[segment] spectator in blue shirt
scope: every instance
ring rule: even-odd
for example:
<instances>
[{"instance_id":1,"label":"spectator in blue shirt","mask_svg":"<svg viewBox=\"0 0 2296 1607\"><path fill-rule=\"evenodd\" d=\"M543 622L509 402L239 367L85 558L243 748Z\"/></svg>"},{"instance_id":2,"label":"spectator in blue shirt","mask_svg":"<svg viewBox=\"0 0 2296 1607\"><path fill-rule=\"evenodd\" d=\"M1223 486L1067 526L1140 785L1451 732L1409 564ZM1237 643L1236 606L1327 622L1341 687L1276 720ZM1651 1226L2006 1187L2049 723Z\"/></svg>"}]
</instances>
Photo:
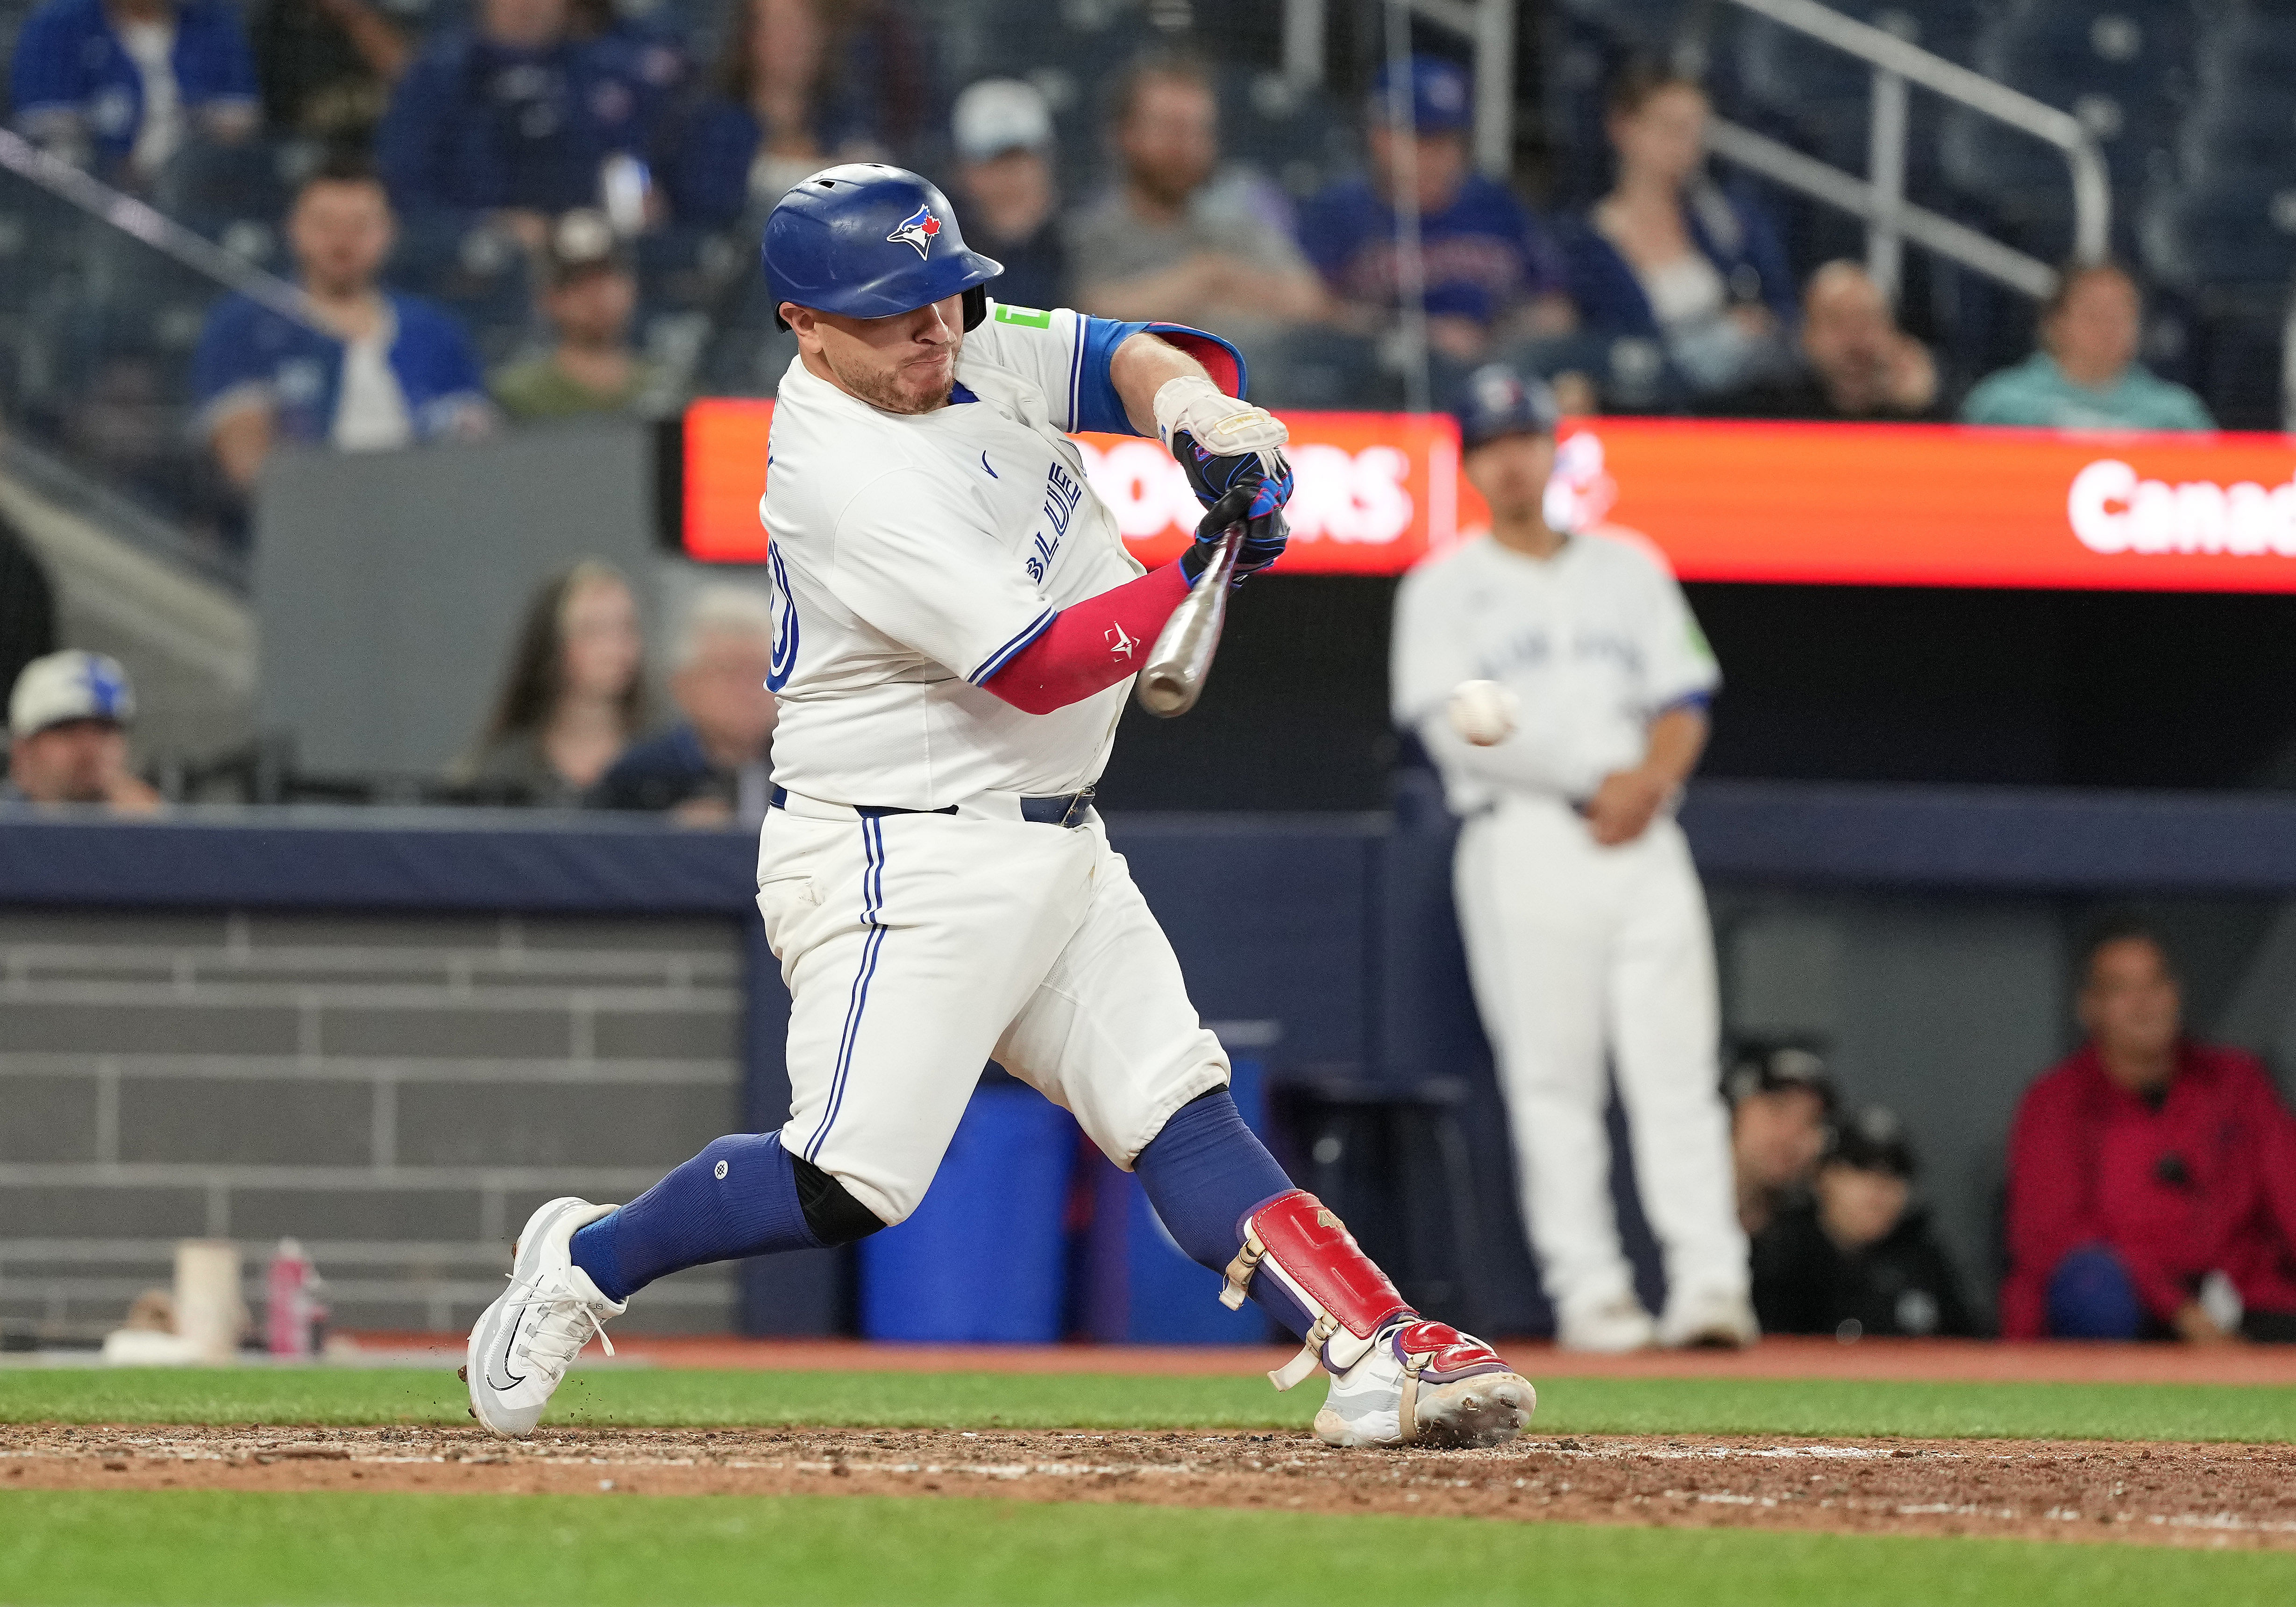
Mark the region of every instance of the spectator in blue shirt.
<instances>
[{"instance_id":1,"label":"spectator in blue shirt","mask_svg":"<svg viewBox=\"0 0 2296 1607\"><path fill-rule=\"evenodd\" d=\"M400 79L376 136L377 161L394 202L406 214L492 214L531 249L541 247L551 215L599 201L602 168L610 155L643 152L658 97L639 70L647 57L618 35L585 42L570 33L568 0L483 0L477 28L447 32L429 44Z\"/></svg>"},{"instance_id":2,"label":"spectator in blue shirt","mask_svg":"<svg viewBox=\"0 0 2296 1607\"><path fill-rule=\"evenodd\" d=\"M324 167L303 184L287 219L287 234L313 314L324 331L295 321L242 294L227 298L211 312L194 356L193 385L202 425L227 478L243 489L253 485L273 445L280 440L330 445L344 450L375 450L488 430L493 417L477 362L463 330L447 313L425 300L378 288L375 278L393 243L393 222L383 187L372 174L344 161Z\"/></svg>"},{"instance_id":3,"label":"spectator in blue shirt","mask_svg":"<svg viewBox=\"0 0 2296 1607\"><path fill-rule=\"evenodd\" d=\"M933 86L905 13L890 4L837 4L832 0L735 0L721 50L709 75L709 92L674 119L658 145L660 183L671 220L710 227L730 225L753 201L767 209L799 181L837 161L887 160L923 131L933 109Z\"/></svg>"},{"instance_id":4,"label":"spectator in blue shirt","mask_svg":"<svg viewBox=\"0 0 2296 1607\"><path fill-rule=\"evenodd\" d=\"M10 69L14 121L22 133L68 160L137 184L148 181L193 137L234 143L253 132L259 105L254 68L236 12L223 0L49 0L22 25Z\"/></svg>"},{"instance_id":5,"label":"spectator in blue shirt","mask_svg":"<svg viewBox=\"0 0 2296 1607\"><path fill-rule=\"evenodd\" d=\"M1571 292L1587 327L1600 333L1658 340L1693 393L1712 395L1756 382L1791 365L1785 332L1793 321L1795 287L1782 248L1767 219L1748 203L1726 194L1704 175L1707 97L1695 80L1665 69L1636 65L1624 72L1609 96L1608 131L1619 160L1615 186L1566 240Z\"/></svg>"},{"instance_id":6,"label":"spectator in blue shirt","mask_svg":"<svg viewBox=\"0 0 2296 1607\"><path fill-rule=\"evenodd\" d=\"M1565 333L1575 323L1559 255L1507 186L1471 168L1467 139L1472 105L1467 75L1452 62L1416 56L1409 62L1409 128L1395 123L1390 79L1383 70L1368 97L1366 137L1371 172L1335 184L1307 203L1299 219L1301 243L1354 326L1372 335L1388 327L1400 301L1398 201L1405 146L1414 160L1430 345L1463 363L1479 360L1496 340Z\"/></svg>"}]
</instances>

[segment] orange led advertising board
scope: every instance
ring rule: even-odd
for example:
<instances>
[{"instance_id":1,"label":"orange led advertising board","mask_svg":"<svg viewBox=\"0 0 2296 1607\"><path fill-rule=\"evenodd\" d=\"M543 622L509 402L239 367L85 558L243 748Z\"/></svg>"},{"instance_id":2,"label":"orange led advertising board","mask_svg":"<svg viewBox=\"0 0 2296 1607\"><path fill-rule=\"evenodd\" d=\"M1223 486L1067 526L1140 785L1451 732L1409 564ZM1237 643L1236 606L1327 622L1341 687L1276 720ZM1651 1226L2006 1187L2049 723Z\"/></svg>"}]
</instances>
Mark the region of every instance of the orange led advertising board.
<instances>
[{"instance_id":1,"label":"orange led advertising board","mask_svg":"<svg viewBox=\"0 0 2296 1607\"><path fill-rule=\"evenodd\" d=\"M1583 525L1622 525L1653 540L1684 578L1782 583L2296 592L2296 438L2274 435L2058 432L1920 425L1865 425L1606 418L1566 423L1550 509ZM1293 540L1280 573L1398 574L1480 523L1485 511L1459 471L1456 433L1445 415L1292 412ZM725 400L696 403L685 415L685 550L705 562L762 562L767 540L758 519L772 404ZM1177 554L1198 511L1180 470L1154 442L1119 436L1079 436L1089 478L1136 556L1153 565Z\"/></svg>"}]
</instances>

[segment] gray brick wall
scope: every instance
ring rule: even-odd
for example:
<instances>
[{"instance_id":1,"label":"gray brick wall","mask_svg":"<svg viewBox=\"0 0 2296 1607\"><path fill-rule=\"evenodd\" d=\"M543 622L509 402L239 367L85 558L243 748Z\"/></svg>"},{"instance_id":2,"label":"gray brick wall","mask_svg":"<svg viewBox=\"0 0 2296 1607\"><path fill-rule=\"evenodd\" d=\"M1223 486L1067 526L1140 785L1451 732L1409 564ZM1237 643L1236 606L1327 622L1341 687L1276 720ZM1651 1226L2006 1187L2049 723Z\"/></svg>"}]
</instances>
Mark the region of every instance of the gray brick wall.
<instances>
[{"instance_id":1,"label":"gray brick wall","mask_svg":"<svg viewBox=\"0 0 2296 1607\"><path fill-rule=\"evenodd\" d=\"M326 1279L338 1327L455 1329L467 1324L500 1287L511 1239L534 1205L561 1193L624 1201L711 1138L739 1125L742 949L732 922L513 916L64 914L0 909L0 1327L55 1340L94 1339L115 1324L135 1292L168 1283L175 1240L227 1235L242 1245L251 1307L260 1309L262 1267L280 1235L299 1237ZM701 1268L657 1284L619 1325L665 1332L730 1329L737 1300L730 1268Z\"/></svg>"}]
</instances>

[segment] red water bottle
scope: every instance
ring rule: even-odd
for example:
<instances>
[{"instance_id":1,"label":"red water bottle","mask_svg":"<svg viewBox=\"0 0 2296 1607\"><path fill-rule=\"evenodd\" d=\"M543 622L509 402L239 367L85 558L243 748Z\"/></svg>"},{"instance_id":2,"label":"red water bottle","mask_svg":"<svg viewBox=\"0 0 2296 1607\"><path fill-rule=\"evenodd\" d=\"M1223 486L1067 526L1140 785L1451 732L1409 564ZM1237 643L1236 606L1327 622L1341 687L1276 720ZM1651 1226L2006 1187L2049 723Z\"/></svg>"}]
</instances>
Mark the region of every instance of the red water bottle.
<instances>
[{"instance_id":1,"label":"red water bottle","mask_svg":"<svg viewBox=\"0 0 2296 1607\"><path fill-rule=\"evenodd\" d=\"M266 1329L267 1349L274 1356L307 1357L315 1353L315 1324L313 1319L315 1269L296 1239L283 1238L269 1265L267 1281Z\"/></svg>"}]
</instances>

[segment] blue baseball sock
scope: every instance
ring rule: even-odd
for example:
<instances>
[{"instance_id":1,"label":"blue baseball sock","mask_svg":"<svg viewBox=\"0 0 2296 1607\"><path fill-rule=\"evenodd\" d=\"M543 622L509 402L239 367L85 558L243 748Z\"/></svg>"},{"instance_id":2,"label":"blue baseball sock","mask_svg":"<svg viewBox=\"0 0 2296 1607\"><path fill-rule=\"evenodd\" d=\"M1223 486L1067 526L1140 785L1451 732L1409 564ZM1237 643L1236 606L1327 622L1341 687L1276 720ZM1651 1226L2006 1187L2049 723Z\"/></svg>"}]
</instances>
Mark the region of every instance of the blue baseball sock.
<instances>
[{"instance_id":1,"label":"blue baseball sock","mask_svg":"<svg viewBox=\"0 0 2296 1607\"><path fill-rule=\"evenodd\" d=\"M620 1302L651 1282L676 1270L720 1260L822 1246L806 1224L791 1162L776 1133L721 1136L631 1202L575 1233L571 1243L572 1259L609 1298Z\"/></svg>"},{"instance_id":2,"label":"blue baseball sock","mask_svg":"<svg viewBox=\"0 0 2296 1607\"><path fill-rule=\"evenodd\" d=\"M1200 1096L1179 1108L1135 1160L1135 1171L1157 1214L1174 1240L1192 1259L1218 1273L1225 1270L1242 1245L1241 1225L1246 1216L1294 1186L1242 1118L1228 1090L1222 1088ZM1253 1300L1295 1335L1304 1335L1314 1320L1273 1277L1254 1277L1250 1289Z\"/></svg>"}]
</instances>

